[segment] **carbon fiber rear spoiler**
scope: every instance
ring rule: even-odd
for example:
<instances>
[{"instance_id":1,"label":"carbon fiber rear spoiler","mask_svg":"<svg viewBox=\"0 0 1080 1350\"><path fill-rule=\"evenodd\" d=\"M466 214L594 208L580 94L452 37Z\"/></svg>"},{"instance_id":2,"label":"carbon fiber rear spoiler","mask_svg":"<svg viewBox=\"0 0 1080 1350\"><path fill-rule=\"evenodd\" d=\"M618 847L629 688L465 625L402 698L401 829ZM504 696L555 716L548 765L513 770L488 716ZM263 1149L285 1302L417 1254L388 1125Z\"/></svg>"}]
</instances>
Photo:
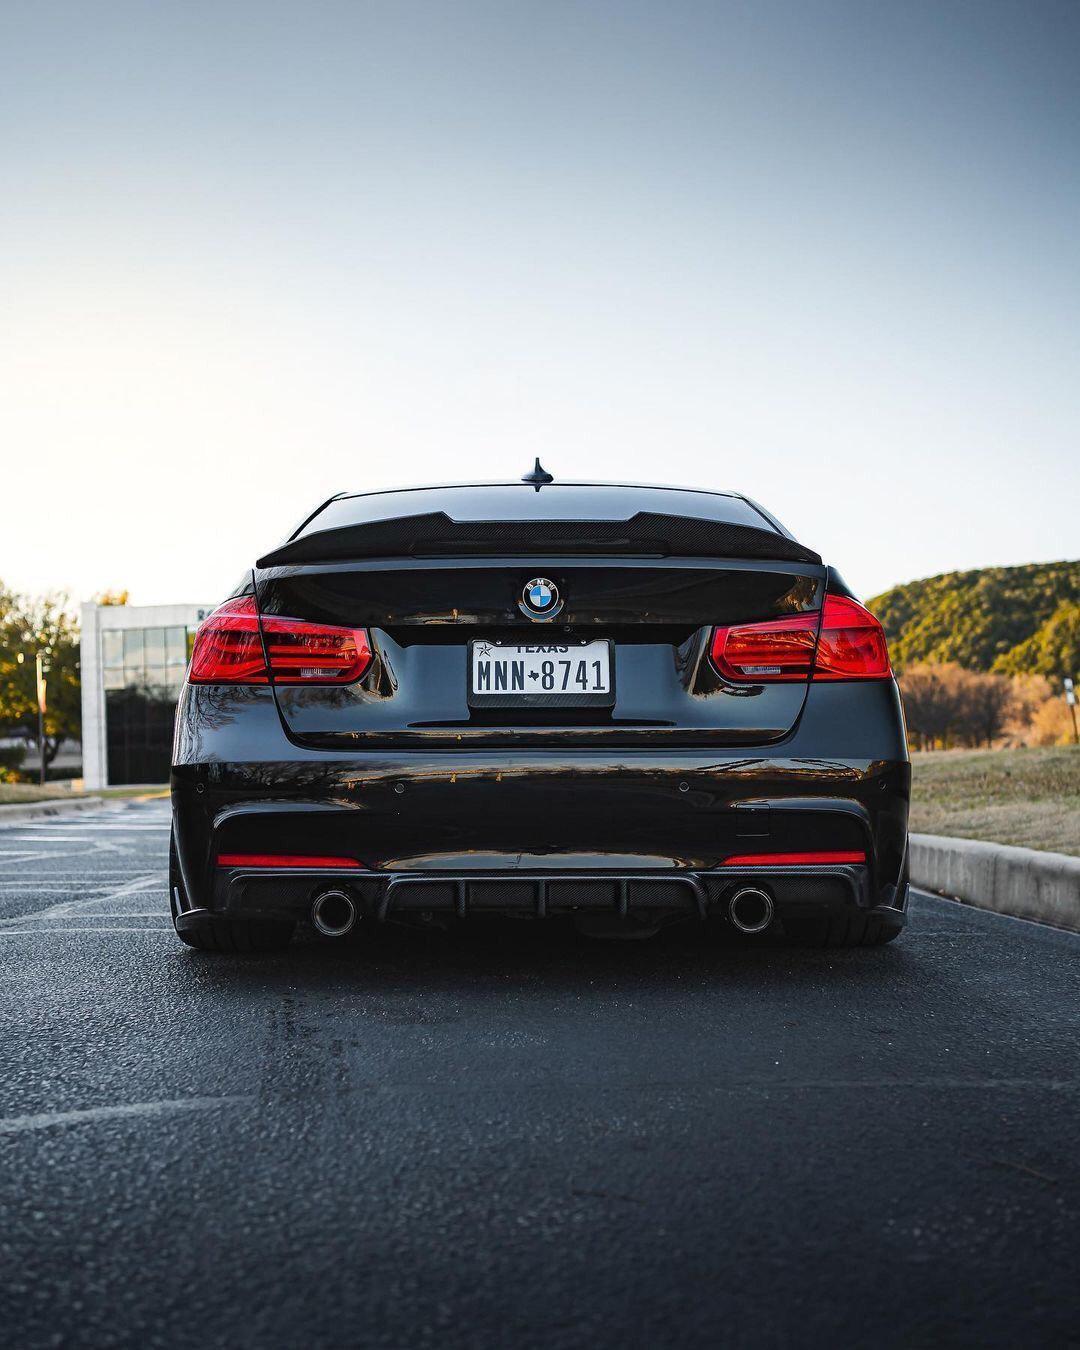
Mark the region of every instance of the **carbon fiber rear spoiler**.
<instances>
[{"instance_id":1,"label":"carbon fiber rear spoiler","mask_svg":"<svg viewBox=\"0 0 1080 1350\"><path fill-rule=\"evenodd\" d=\"M821 555L772 529L701 518L641 512L624 521L596 520L455 521L442 511L346 525L332 530L315 531L292 539L257 559L258 568L347 561L367 557L438 557L499 555L510 553L682 557L756 558L821 565Z\"/></svg>"}]
</instances>

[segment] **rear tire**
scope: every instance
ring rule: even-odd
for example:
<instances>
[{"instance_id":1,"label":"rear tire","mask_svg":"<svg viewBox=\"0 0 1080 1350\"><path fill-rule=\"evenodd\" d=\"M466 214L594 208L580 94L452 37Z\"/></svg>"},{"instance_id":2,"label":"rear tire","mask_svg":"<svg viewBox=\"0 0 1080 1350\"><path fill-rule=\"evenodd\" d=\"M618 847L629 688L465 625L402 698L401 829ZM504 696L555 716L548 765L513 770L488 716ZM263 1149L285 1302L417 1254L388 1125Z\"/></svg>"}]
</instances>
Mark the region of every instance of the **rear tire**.
<instances>
[{"instance_id":1,"label":"rear tire","mask_svg":"<svg viewBox=\"0 0 1080 1350\"><path fill-rule=\"evenodd\" d=\"M783 919L784 934L793 946L820 948L847 948L881 946L896 939L902 930L901 926L877 915L854 914L850 915L832 915Z\"/></svg>"},{"instance_id":2,"label":"rear tire","mask_svg":"<svg viewBox=\"0 0 1080 1350\"><path fill-rule=\"evenodd\" d=\"M229 954L254 954L280 951L289 945L295 925L287 921L247 921L223 919L216 917L202 919L198 926L182 931L177 927L177 935L184 943L198 950Z\"/></svg>"},{"instance_id":3,"label":"rear tire","mask_svg":"<svg viewBox=\"0 0 1080 1350\"><path fill-rule=\"evenodd\" d=\"M231 920L215 916L207 916L201 919L198 926L183 931L179 928L176 890L183 890L175 839L175 830L170 833L169 874L169 902L175 931L182 942L198 950L229 954L252 954L278 951L289 945L295 926L291 921L251 921Z\"/></svg>"}]
</instances>

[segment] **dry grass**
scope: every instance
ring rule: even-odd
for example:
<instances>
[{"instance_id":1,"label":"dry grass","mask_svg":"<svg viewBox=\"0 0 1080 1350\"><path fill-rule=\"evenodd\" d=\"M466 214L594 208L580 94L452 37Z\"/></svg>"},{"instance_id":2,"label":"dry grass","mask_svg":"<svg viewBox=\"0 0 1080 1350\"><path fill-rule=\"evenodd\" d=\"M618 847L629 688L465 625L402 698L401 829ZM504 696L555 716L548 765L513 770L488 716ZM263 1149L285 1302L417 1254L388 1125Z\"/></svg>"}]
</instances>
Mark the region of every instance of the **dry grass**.
<instances>
[{"instance_id":1,"label":"dry grass","mask_svg":"<svg viewBox=\"0 0 1080 1350\"><path fill-rule=\"evenodd\" d=\"M0 783L0 805L31 803L60 799L65 800L75 799L85 796L112 798L137 797L144 798L154 798L168 795L168 787L155 788L137 787L100 789L90 793L75 792L60 784L48 784L44 787L33 784L10 784Z\"/></svg>"},{"instance_id":2,"label":"dry grass","mask_svg":"<svg viewBox=\"0 0 1080 1350\"><path fill-rule=\"evenodd\" d=\"M912 755L913 775L911 829L916 832L986 840L1080 856L1080 747L1055 747L1011 750L934 752Z\"/></svg>"},{"instance_id":3,"label":"dry grass","mask_svg":"<svg viewBox=\"0 0 1080 1350\"><path fill-rule=\"evenodd\" d=\"M28 803L54 799L67 799L84 794L73 793L65 787L53 784L47 785L43 788L37 785L19 783L15 784L0 783L0 804Z\"/></svg>"}]
</instances>

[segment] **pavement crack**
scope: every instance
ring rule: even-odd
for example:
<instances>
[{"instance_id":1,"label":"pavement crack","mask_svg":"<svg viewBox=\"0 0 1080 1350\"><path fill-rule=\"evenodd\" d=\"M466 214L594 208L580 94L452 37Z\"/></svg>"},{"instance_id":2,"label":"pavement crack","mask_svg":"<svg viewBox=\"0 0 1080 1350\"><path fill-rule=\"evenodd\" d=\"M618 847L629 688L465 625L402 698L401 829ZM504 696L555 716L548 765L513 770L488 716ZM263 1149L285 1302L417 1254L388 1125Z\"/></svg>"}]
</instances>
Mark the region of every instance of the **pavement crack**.
<instances>
[{"instance_id":1,"label":"pavement crack","mask_svg":"<svg viewBox=\"0 0 1080 1350\"><path fill-rule=\"evenodd\" d=\"M1013 1170L1051 1184L1058 1184L1058 1179L1042 1172L1024 1163L1006 1159L994 1158L989 1160L992 1165L999 1168Z\"/></svg>"}]
</instances>

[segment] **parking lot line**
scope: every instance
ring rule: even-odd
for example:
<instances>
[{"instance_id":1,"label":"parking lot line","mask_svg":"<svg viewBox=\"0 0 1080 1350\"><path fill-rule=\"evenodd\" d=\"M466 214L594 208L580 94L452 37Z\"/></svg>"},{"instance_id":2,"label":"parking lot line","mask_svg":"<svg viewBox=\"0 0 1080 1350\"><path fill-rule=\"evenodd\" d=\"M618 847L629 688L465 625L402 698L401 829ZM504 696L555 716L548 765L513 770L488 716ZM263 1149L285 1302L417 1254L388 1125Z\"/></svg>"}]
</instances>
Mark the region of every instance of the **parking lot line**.
<instances>
[{"instance_id":1,"label":"parking lot line","mask_svg":"<svg viewBox=\"0 0 1080 1350\"><path fill-rule=\"evenodd\" d=\"M165 884L166 873L158 872L139 876L124 885L109 891L104 895L82 897L27 915L0 919L0 929L8 929L37 920L71 914L90 905L122 899L126 896L159 892Z\"/></svg>"},{"instance_id":2,"label":"parking lot line","mask_svg":"<svg viewBox=\"0 0 1080 1350\"><path fill-rule=\"evenodd\" d=\"M88 935L98 933L161 933L172 936L174 931L171 925L158 927L150 926L89 926L78 928L66 927L62 928L54 927L15 929L5 928L0 930L0 938L15 936L50 936L56 934L70 934Z\"/></svg>"},{"instance_id":3,"label":"parking lot line","mask_svg":"<svg viewBox=\"0 0 1080 1350\"><path fill-rule=\"evenodd\" d=\"M244 1096L218 1096L152 1101L111 1106L103 1106L63 1112L50 1112L0 1119L0 1135L14 1134L60 1126L68 1126L129 1117L147 1117L188 1110L197 1111L249 1102L251 1098Z\"/></svg>"}]
</instances>

